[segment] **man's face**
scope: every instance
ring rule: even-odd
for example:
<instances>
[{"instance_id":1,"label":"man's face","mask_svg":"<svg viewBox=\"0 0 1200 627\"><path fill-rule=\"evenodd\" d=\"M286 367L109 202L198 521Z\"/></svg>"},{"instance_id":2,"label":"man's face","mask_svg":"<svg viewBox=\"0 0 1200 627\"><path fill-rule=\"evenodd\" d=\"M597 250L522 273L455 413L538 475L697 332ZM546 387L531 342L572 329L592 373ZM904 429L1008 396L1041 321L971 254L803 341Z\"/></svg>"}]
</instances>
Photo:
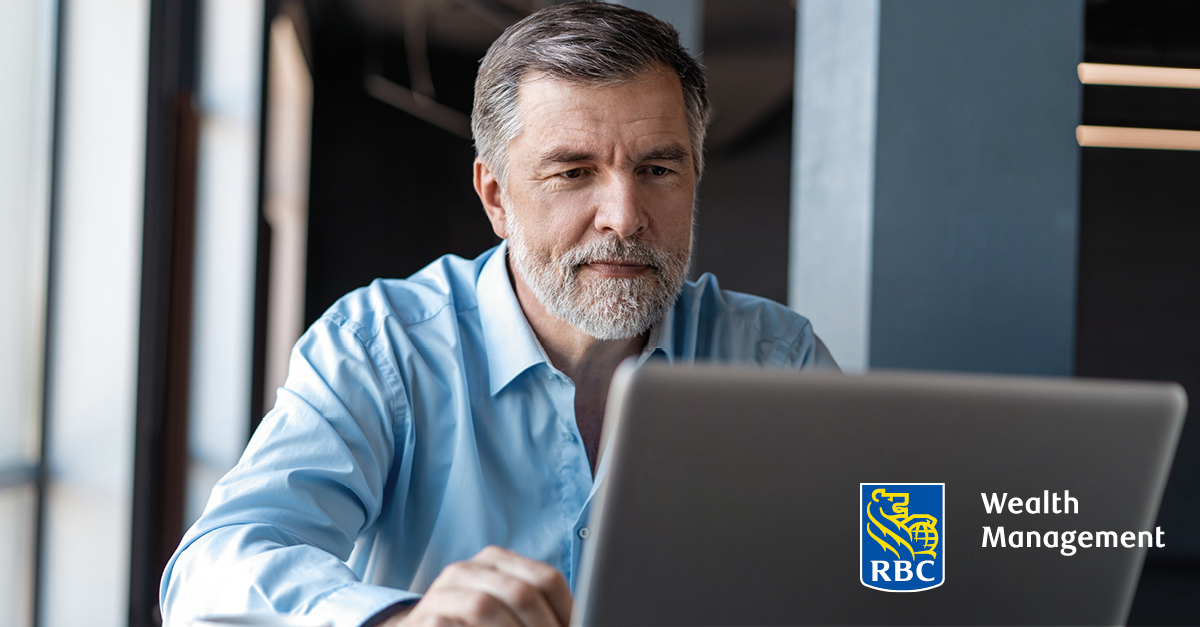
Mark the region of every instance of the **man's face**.
<instances>
[{"instance_id":1,"label":"man's face","mask_svg":"<svg viewBox=\"0 0 1200 627\"><path fill-rule=\"evenodd\" d=\"M605 340L624 339L647 331L674 302L685 278L691 254L693 201L696 180L681 84L674 74L664 70L647 72L626 83L599 87L575 84L539 75L526 78L518 93L523 132L509 145L508 180L501 195L504 209L502 224L493 216L497 232L509 240L514 271L549 312L595 338Z\"/></svg>"}]
</instances>

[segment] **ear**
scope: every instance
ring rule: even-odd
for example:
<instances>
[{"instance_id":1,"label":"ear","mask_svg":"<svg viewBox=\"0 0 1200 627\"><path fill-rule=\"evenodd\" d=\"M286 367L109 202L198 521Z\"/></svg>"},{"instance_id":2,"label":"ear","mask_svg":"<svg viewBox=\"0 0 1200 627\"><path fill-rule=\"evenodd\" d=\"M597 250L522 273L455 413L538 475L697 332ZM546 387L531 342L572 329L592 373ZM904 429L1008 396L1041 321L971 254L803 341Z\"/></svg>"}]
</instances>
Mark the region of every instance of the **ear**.
<instances>
[{"instance_id":1,"label":"ear","mask_svg":"<svg viewBox=\"0 0 1200 627\"><path fill-rule=\"evenodd\" d=\"M474 187L496 235L502 239L507 238L505 227L506 211L503 201L504 193L494 171L485 163L477 158L474 162Z\"/></svg>"}]
</instances>

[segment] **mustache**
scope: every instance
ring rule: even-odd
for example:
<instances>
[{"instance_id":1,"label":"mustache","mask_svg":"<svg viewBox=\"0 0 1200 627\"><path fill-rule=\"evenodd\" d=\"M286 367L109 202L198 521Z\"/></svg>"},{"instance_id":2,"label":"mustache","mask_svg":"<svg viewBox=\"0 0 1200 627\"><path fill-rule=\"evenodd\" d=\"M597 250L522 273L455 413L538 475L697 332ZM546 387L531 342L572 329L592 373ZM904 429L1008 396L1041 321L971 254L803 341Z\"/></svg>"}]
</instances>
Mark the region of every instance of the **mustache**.
<instances>
[{"instance_id":1,"label":"mustache","mask_svg":"<svg viewBox=\"0 0 1200 627\"><path fill-rule=\"evenodd\" d=\"M627 238L611 237L579 245L565 252L560 261L562 265L577 271L582 265L598 262L615 262L648 266L656 270L660 270L668 265L671 259L670 253L637 239Z\"/></svg>"}]
</instances>

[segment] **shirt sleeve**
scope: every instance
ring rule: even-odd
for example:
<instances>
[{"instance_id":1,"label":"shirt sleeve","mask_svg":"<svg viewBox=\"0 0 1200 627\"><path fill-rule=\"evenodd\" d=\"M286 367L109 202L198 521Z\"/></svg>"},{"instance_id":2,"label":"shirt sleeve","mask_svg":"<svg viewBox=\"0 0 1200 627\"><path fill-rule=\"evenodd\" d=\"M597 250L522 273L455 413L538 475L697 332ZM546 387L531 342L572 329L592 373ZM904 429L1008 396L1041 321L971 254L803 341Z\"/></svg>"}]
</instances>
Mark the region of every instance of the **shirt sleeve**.
<instances>
[{"instance_id":1,"label":"shirt sleeve","mask_svg":"<svg viewBox=\"0 0 1200 627\"><path fill-rule=\"evenodd\" d=\"M203 515L187 533L163 574L160 599L166 625L185 625L199 615L269 612L305 615L331 622L336 627L360 626L390 607L420 598L412 592L363 583L345 563L358 536L380 516L388 476L397 455L397 438L407 438L412 416L398 371L385 345L345 322L327 317L314 324L293 349L287 382L279 391L275 407L266 415L237 465L215 487Z\"/></svg>"},{"instance_id":2,"label":"shirt sleeve","mask_svg":"<svg viewBox=\"0 0 1200 627\"><path fill-rule=\"evenodd\" d=\"M809 370L825 370L837 372L842 372L829 350L813 331L811 323L805 321L804 325L788 351L784 363L785 367Z\"/></svg>"},{"instance_id":3,"label":"shirt sleeve","mask_svg":"<svg viewBox=\"0 0 1200 627\"><path fill-rule=\"evenodd\" d=\"M814 346L812 356L809 367L821 370L829 370L841 372L840 368L834 359L831 353L817 335L813 334Z\"/></svg>"}]
</instances>

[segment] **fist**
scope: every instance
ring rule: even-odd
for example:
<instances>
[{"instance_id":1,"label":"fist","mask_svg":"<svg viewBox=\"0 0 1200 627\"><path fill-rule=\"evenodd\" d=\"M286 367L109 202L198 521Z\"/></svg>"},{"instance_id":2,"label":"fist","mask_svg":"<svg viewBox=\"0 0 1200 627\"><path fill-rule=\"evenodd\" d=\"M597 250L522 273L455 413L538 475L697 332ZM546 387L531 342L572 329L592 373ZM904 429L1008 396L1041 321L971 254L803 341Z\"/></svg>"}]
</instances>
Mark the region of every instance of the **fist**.
<instances>
[{"instance_id":1,"label":"fist","mask_svg":"<svg viewBox=\"0 0 1200 627\"><path fill-rule=\"evenodd\" d=\"M567 627L574 604L567 583L557 569L500 547L489 545L470 560L449 564L433 582L422 599L414 605L390 617L381 627L459 626L464 627L500 626L507 627Z\"/></svg>"}]
</instances>

